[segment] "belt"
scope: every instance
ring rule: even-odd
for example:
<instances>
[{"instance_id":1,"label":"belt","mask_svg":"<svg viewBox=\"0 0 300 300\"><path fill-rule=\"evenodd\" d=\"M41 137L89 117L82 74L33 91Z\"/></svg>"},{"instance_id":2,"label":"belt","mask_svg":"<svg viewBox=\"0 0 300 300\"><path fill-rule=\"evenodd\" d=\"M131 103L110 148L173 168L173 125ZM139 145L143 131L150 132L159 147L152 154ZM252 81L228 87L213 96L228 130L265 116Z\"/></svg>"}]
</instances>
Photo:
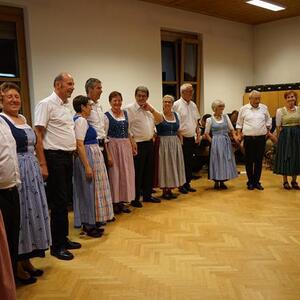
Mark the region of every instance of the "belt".
<instances>
[{"instance_id":1,"label":"belt","mask_svg":"<svg viewBox=\"0 0 300 300\"><path fill-rule=\"evenodd\" d=\"M145 141L137 142L137 144L144 143L149 143L149 142L153 143L153 139L152 139Z\"/></svg>"},{"instance_id":2,"label":"belt","mask_svg":"<svg viewBox=\"0 0 300 300\"><path fill-rule=\"evenodd\" d=\"M244 138L246 138L255 139L264 137L265 139L266 135L252 136L246 136L248 135L244 136Z\"/></svg>"},{"instance_id":3,"label":"belt","mask_svg":"<svg viewBox=\"0 0 300 300\"><path fill-rule=\"evenodd\" d=\"M0 189L0 192L8 192L13 191L18 189L16 188L18 187L14 186L6 189Z\"/></svg>"},{"instance_id":4,"label":"belt","mask_svg":"<svg viewBox=\"0 0 300 300\"><path fill-rule=\"evenodd\" d=\"M43 151L46 153L52 154L50 153L56 154L71 155L75 154L74 153L74 151L57 150L47 150L47 149Z\"/></svg>"}]
</instances>

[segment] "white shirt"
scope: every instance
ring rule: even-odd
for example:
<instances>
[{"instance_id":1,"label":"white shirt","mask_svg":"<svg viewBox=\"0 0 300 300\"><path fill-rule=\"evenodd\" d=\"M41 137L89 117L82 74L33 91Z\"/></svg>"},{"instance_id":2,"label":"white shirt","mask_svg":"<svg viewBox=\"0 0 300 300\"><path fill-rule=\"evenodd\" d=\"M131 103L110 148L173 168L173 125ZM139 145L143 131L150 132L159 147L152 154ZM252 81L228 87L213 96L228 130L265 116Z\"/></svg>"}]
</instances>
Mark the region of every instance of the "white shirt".
<instances>
[{"instance_id":1,"label":"white shirt","mask_svg":"<svg viewBox=\"0 0 300 300\"><path fill-rule=\"evenodd\" d=\"M148 141L153 138L155 130L154 119L152 115L149 111L144 111L146 110L142 109L136 102L129 105L124 109L128 112L129 126L129 131L137 143L138 142Z\"/></svg>"},{"instance_id":2,"label":"white shirt","mask_svg":"<svg viewBox=\"0 0 300 300\"><path fill-rule=\"evenodd\" d=\"M16 145L14 137L13 137L10 129L5 120L0 117L0 142L1 140L0 147L0 189L7 189L15 186L20 184L20 176L17 156L16 149Z\"/></svg>"},{"instance_id":3,"label":"white shirt","mask_svg":"<svg viewBox=\"0 0 300 300\"><path fill-rule=\"evenodd\" d=\"M228 115L226 114L227 115L222 115L222 116L221 120L217 120L214 116L207 118L205 128L205 133L210 133L211 129L212 121L212 117L215 121L216 122L220 124L223 123L225 119L224 118L228 119L227 120L228 129L229 131L234 130L234 128L232 124Z\"/></svg>"},{"instance_id":4,"label":"white shirt","mask_svg":"<svg viewBox=\"0 0 300 300\"><path fill-rule=\"evenodd\" d=\"M87 120L93 127L96 130L97 134L97 139L105 139L106 137L105 129L104 124L104 114L102 110L102 108L98 102L96 103L93 102L92 107L92 109L90 115Z\"/></svg>"},{"instance_id":5,"label":"white shirt","mask_svg":"<svg viewBox=\"0 0 300 300\"><path fill-rule=\"evenodd\" d=\"M187 102L182 98L181 98L175 102L173 106L173 110L179 114L180 118L180 127L179 129L181 134L185 137L194 137L195 135L196 129L200 115L197 108L196 104L192 101Z\"/></svg>"},{"instance_id":6,"label":"white shirt","mask_svg":"<svg viewBox=\"0 0 300 300\"><path fill-rule=\"evenodd\" d=\"M81 140L84 141L87 131L89 127L88 123L86 119L80 116L80 117L75 120L75 136L77 140Z\"/></svg>"},{"instance_id":7,"label":"white shirt","mask_svg":"<svg viewBox=\"0 0 300 300\"><path fill-rule=\"evenodd\" d=\"M272 122L268 109L266 105L260 103L257 108L252 107L250 103L245 105L240 109L237 122L236 129L242 129L243 134L246 136L259 136L268 134L266 129L271 128Z\"/></svg>"},{"instance_id":8,"label":"white shirt","mask_svg":"<svg viewBox=\"0 0 300 300\"><path fill-rule=\"evenodd\" d=\"M50 96L44 99L38 103L35 109L35 126L42 126L46 129L45 134L43 141L43 145L45 150L55 150L72 151L76 149L76 142L74 128L74 123L72 115L69 109L57 95L54 91Z\"/></svg>"}]
</instances>

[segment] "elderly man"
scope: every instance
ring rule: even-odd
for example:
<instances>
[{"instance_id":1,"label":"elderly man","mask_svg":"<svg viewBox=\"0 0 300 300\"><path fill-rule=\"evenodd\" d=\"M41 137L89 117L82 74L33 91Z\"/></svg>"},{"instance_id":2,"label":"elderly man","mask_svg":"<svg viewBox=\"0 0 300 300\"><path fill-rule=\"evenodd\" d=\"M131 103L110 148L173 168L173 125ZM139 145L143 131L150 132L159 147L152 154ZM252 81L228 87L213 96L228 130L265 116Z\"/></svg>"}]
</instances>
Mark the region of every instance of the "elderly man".
<instances>
[{"instance_id":1,"label":"elderly man","mask_svg":"<svg viewBox=\"0 0 300 300\"><path fill-rule=\"evenodd\" d=\"M19 196L17 187L20 183L20 178L16 148L16 144L10 129L5 121L0 117L0 188L0 299L15 299L15 286L12 272L12 268L16 275L16 270L18 253L20 218L20 209ZM9 251L10 255L7 252L7 243Z\"/></svg>"},{"instance_id":2,"label":"elderly man","mask_svg":"<svg viewBox=\"0 0 300 300\"><path fill-rule=\"evenodd\" d=\"M85 85L85 88L87 96L87 97L93 101L91 114L88 118L89 123L93 126L97 133L97 137L99 144L99 145L103 150L105 143L105 138L106 136L104 122L104 116L102 108L100 104L99 105L99 100L102 93L102 84L100 80L95 78L90 78L86 81Z\"/></svg>"},{"instance_id":3,"label":"elderly man","mask_svg":"<svg viewBox=\"0 0 300 300\"><path fill-rule=\"evenodd\" d=\"M267 106L260 103L261 99L261 95L259 91L253 90L249 95L249 103L245 105L240 109L236 127L241 141L243 135L244 139L245 157L246 170L248 179L247 186L249 190L257 189L262 190L264 189L260 182L263 158L265 149L266 139L272 124L272 120L270 117Z\"/></svg>"},{"instance_id":4,"label":"elderly man","mask_svg":"<svg viewBox=\"0 0 300 300\"><path fill-rule=\"evenodd\" d=\"M126 109L128 113L129 123L129 131L132 136L135 147L136 154L134 158L135 172L135 188L136 192L135 199L130 204L135 207L141 207L144 205L139 201L142 190L143 196L143 201L146 202L159 203L160 200L151 196L153 175L154 161L153 145L154 127L155 129L154 120L161 120L161 115L147 102L149 95L149 91L147 87L140 86L135 89L135 97L136 101L128 106Z\"/></svg>"},{"instance_id":5,"label":"elderly man","mask_svg":"<svg viewBox=\"0 0 300 300\"><path fill-rule=\"evenodd\" d=\"M73 259L73 254L67 249L76 249L81 247L80 243L72 242L67 238L69 226L68 219L68 208L67 210L68 201L72 198L73 152L76 148L76 143L73 118L70 111L66 105L74 89L74 82L72 76L67 73L61 73L54 79L54 92L48 97L43 100L36 106L35 113L35 122L36 134L40 137L43 142L42 147L37 147L37 154L41 163L41 168L44 179L48 176L46 189L49 206L51 210L51 230L53 243L50 253L59 259L65 260L69 260Z\"/></svg>"},{"instance_id":6,"label":"elderly man","mask_svg":"<svg viewBox=\"0 0 300 300\"><path fill-rule=\"evenodd\" d=\"M182 187L178 188L181 193L186 194L189 192L195 192L196 190L189 185L193 177L192 173L193 165L192 165L195 146L195 135L196 137L196 143L200 143L200 132L196 133L196 129L198 124L198 119L200 119L200 115L198 109L196 105L192 100L194 92L192 84L187 83L180 86L181 98L175 102L173 107L174 111L178 113L180 117L180 133L183 137L183 151L185 167L186 183Z\"/></svg>"}]
</instances>

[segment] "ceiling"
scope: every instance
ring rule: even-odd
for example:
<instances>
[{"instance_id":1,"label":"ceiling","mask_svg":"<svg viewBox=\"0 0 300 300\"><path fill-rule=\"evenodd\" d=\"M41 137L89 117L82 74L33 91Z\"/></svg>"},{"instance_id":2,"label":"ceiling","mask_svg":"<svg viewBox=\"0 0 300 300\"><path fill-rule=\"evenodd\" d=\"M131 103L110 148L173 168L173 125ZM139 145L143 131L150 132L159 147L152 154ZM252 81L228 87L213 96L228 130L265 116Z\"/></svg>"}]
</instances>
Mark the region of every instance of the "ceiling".
<instances>
[{"instance_id":1,"label":"ceiling","mask_svg":"<svg viewBox=\"0 0 300 300\"><path fill-rule=\"evenodd\" d=\"M281 11L275 12L261 8L245 3L245 0L141 0L143 1L193 12L199 13L229 20L254 25L268 22L291 17L300 16L300 0L274 0L275 3L284 5L288 9Z\"/></svg>"}]
</instances>

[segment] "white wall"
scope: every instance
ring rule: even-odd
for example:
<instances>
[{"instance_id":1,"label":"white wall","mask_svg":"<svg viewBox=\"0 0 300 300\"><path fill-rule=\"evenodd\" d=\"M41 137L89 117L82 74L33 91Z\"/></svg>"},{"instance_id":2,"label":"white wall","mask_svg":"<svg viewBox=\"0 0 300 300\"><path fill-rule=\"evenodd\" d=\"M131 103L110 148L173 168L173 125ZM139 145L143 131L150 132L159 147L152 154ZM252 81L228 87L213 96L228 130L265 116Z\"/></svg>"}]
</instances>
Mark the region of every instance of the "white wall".
<instances>
[{"instance_id":1,"label":"white wall","mask_svg":"<svg viewBox=\"0 0 300 300\"><path fill-rule=\"evenodd\" d=\"M260 25L254 28L254 84L268 84L287 83L300 82L300 36L299 32L300 26L300 17L296 17Z\"/></svg>"},{"instance_id":2,"label":"white wall","mask_svg":"<svg viewBox=\"0 0 300 300\"><path fill-rule=\"evenodd\" d=\"M241 106L244 86L252 84L253 66L253 55L252 51L253 31L251 26L169 8L134 0L16 0L12 0L8 3L23 6L26 14L28 57L30 68L31 100L32 106L50 93L52 89L52 82L55 75L61 71L68 71L74 76L76 88L73 95L84 93L84 83L88 77L99 77L103 82L104 92L101 98L105 108L108 107L107 100L110 91L117 90L123 94L125 103L132 102L134 90L140 84L148 86L150 91L150 101L159 109L161 98L161 70L160 29L164 28L199 33L203 34L203 96L201 108L201 112L210 112L210 103L217 98L222 99L226 102L228 112Z\"/></svg>"}]
</instances>

